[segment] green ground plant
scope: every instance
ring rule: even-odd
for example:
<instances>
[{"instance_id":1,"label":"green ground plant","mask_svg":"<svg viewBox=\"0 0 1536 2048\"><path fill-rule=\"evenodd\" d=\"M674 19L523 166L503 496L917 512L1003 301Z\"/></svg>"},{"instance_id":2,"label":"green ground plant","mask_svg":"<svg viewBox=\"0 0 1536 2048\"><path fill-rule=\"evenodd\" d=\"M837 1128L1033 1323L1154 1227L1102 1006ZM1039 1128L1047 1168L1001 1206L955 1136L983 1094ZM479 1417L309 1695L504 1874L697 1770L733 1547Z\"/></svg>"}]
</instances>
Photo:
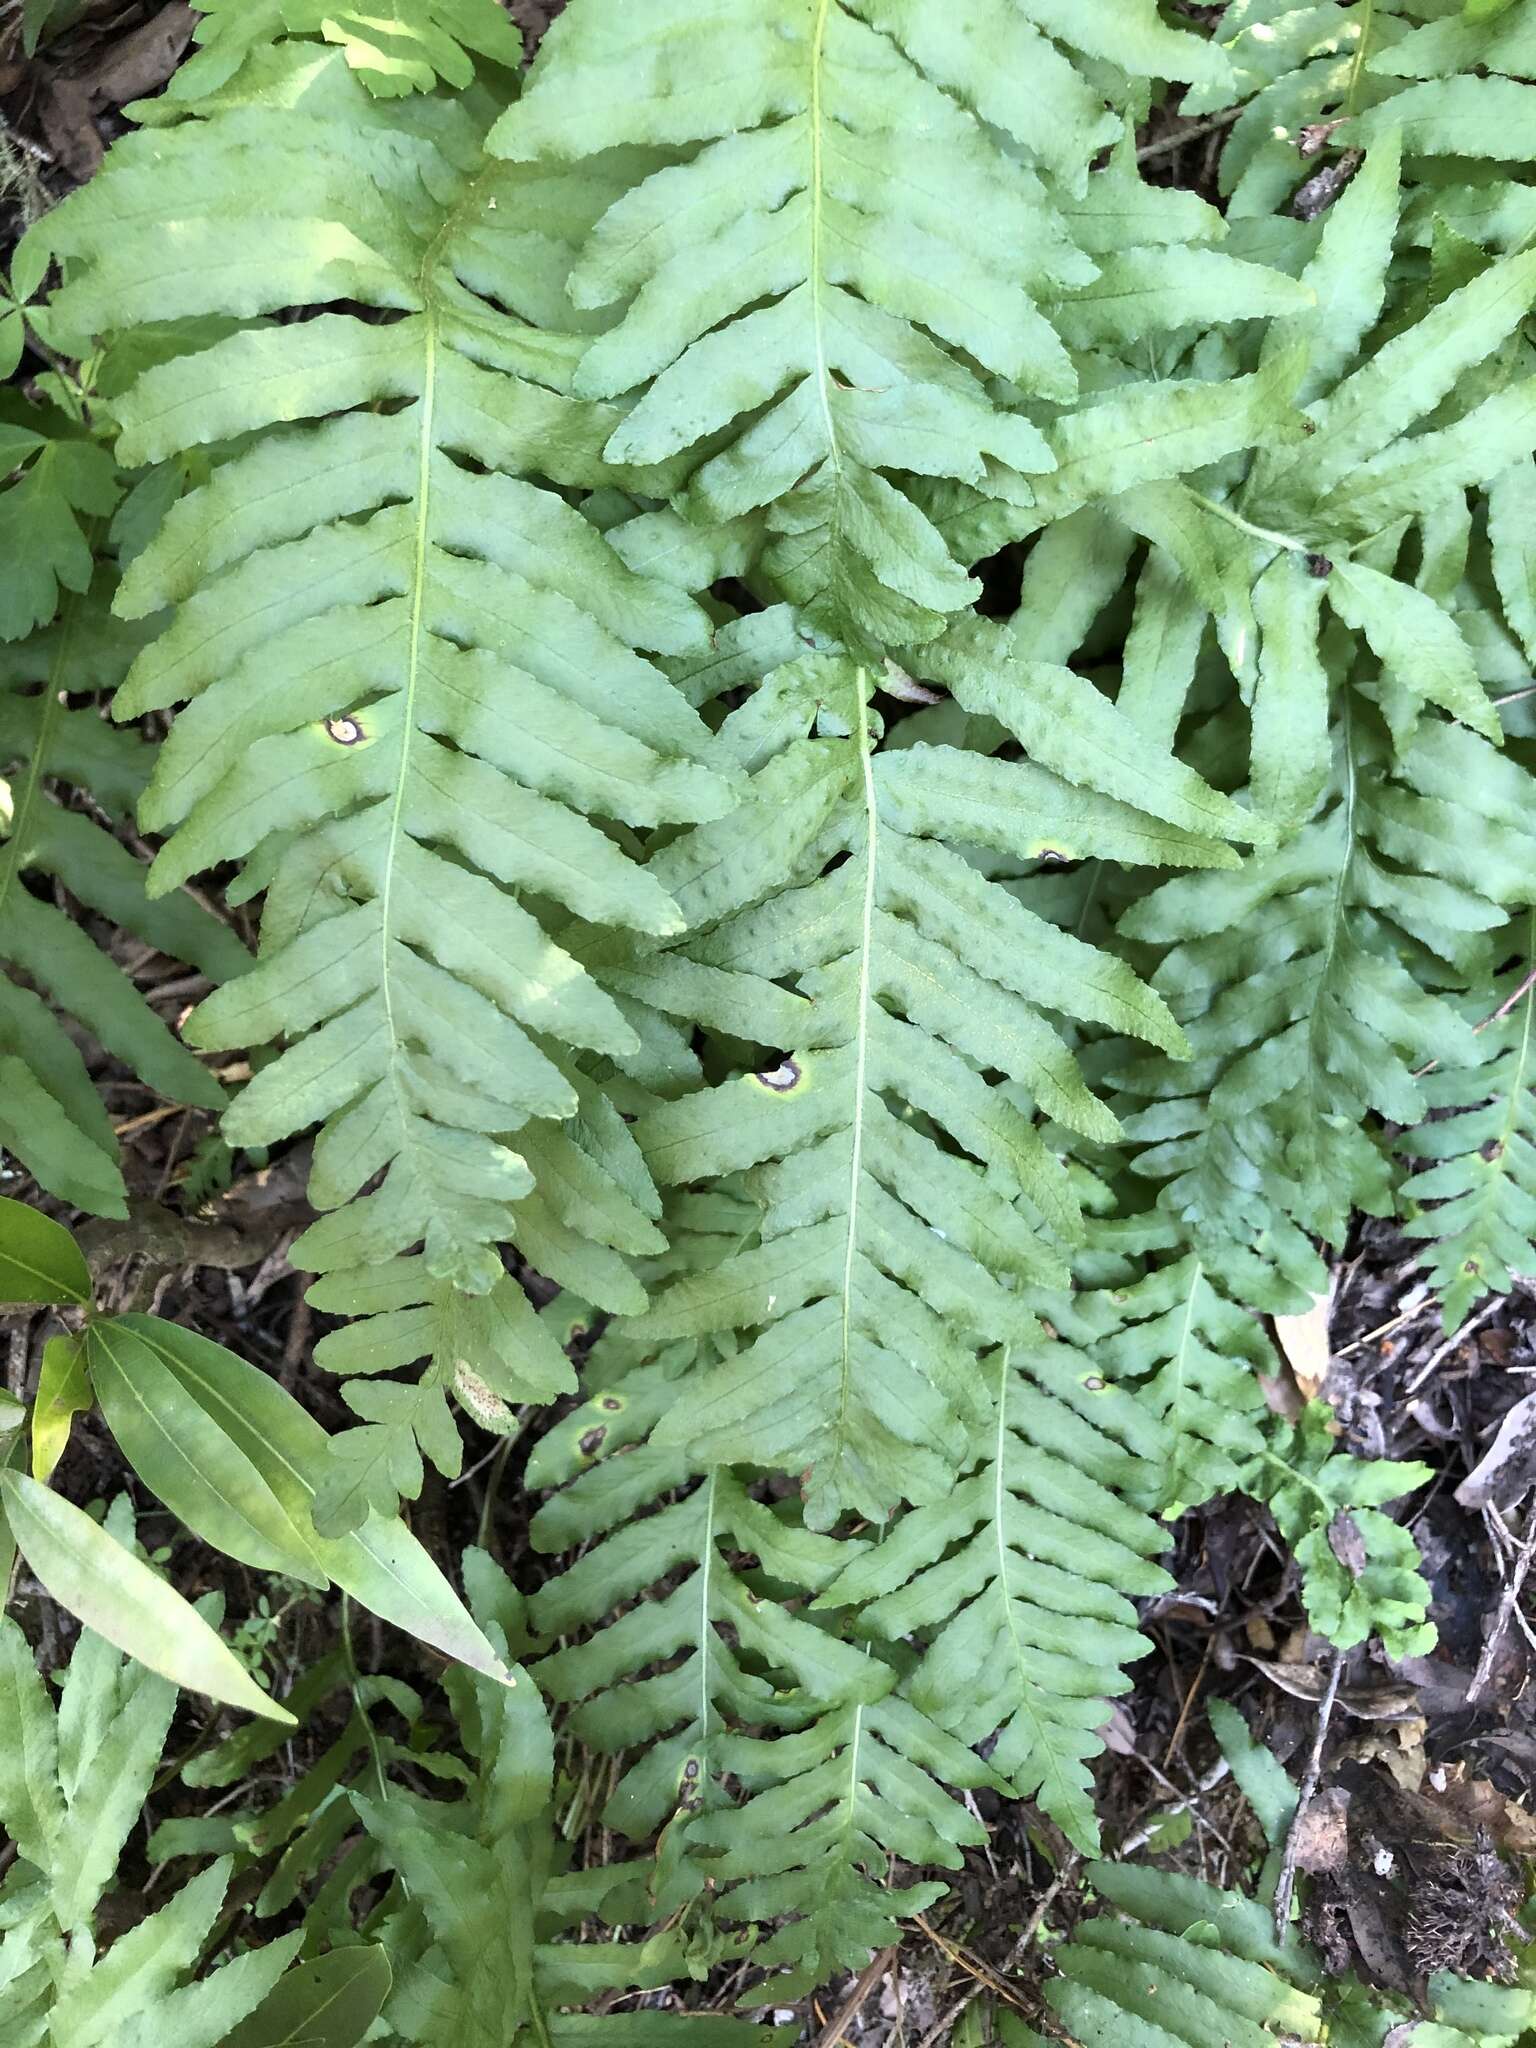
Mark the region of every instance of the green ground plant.
<instances>
[{"instance_id":1,"label":"green ground plant","mask_svg":"<svg viewBox=\"0 0 1536 2048\"><path fill-rule=\"evenodd\" d=\"M20 367L0 410L0 1140L20 1199L0 1200L0 1301L46 1317L39 1370L0 1414L0 1498L22 1570L85 1624L56 1702L13 1621L0 1627L0 1814L17 1852L0 1890L5 2043L534 2043L740 2039L747 2022L625 2003L726 1969L744 2010L784 2008L870 1960L987 1839L980 1799L1028 1802L1043 1842L1099 1853L1094 1767L1183 1512L1236 1493L1262 1503L1296 1562L1311 1628L1337 1648L1427 1653L1429 1592L1400 1507L1429 1469L1353 1456L1326 1406L1282 1417L1266 1317L1308 1307L1358 1215L1404 1217L1452 1331L1488 1293L1536 1275L1532 1021L1536 610L1536 32L1525 0L1236 1L1220 12L1129 0L569 0L531 66L496 0L203 0L193 53L83 186L27 229L0 302L0 351ZM1366 1989L1320 2004L1316 1961L1266 1907L1155 1872L1093 1867L1105 1911L1064 1947L1050 2005L1079 2043L1505 2042L1531 2020L1525 1985L1441 1984L1419 2033ZM107 1305L67 1222L133 1213L102 1072L214 1118L232 1157L307 1151L308 1224L291 1247L323 1329L293 1391L191 1327ZM442 1695L334 1654L277 1700L196 1604L136 1553L125 1508L92 1514L69 1497L71 1423L95 1412L143 1491L230 1566L358 1603L448 1659ZM150 1855L197 1866L181 1891L97 1952L91 1922L159 1760L178 1686L263 1716L199 1751L182 1782L241 1794L222 1817L172 1816ZM433 1560L407 1519L480 1433L531 1440L532 1542L556 1561L524 1600L482 1549ZM620 1861L572 1862L554 1728L602 1763ZM1157 123L1225 138L1213 182L1159 183ZM258 1797L259 1768L306 1715L331 1732L277 1807ZM82 1865L71 1847L119 1744L131 1744ZM198 999L168 1014L138 970L177 961Z\"/></svg>"}]
</instances>

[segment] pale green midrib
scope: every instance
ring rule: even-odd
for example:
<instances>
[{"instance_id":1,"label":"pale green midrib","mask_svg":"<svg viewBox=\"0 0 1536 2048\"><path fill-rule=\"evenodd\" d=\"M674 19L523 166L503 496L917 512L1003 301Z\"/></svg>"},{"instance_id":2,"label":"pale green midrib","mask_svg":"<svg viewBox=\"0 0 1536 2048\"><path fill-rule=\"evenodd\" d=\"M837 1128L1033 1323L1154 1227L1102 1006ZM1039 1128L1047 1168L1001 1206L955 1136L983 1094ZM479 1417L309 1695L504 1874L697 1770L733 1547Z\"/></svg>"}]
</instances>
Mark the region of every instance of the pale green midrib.
<instances>
[{"instance_id":1,"label":"pale green midrib","mask_svg":"<svg viewBox=\"0 0 1536 2048\"><path fill-rule=\"evenodd\" d=\"M823 258L823 212L824 200L822 78L826 29L832 0L816 0L810 44L810 92L809 115L810 162L808 219L810 245L808 274L812 311L817 388L831 464L840 475L842 458L831 407L825 333Z\"/></svg>"},{"instance_id":2,"label":"pale green midrib","mask_svg":"<svg viewBox=\"0 0 1536 2048\"><path fill-rule=\"evenodd\" d=\"M89 598L89 585L85 591L68 595L61 610L59 641L42 696L38 733L6 840L0 843L0 919L19 879L33 816L42 799L42 783L56 728L62 716L62 678L67 670L76 630ZM83 523L83 536L94 562L102 521L96 517Z\"/></svg>"},{"instance_id":3,"label":"pale green midrib","mask_svg":"<svg viewBox=\"0 0 1536 2048\"><path fill-rule=\"evenodd\" d=\"M860 1779L859 1770L865 1708L863 1701L855 1703L849 1741L849 1777L844 1822L841 1832L845 1846L843 1861L847 1867L853 1864L853 1841L859 1833L858 1812Z\"/></svg>"},{"instance_id":4,"label":"pale green midrib","mask_svg":"<svg viewBox=\"0 0 1536 2048\"><path fill-rule=\"evenodd\" d=\"M700 1549L699 1646L699 1720L701 1747L710 1737L713 1710L710 1688L711 1651L715 1640L711 1614L715 1562L714 1539L719 1471L717 1467L711 1469L706 1485L705 1525ZM701 1779L705 1768L702 1756L700 1762Z\"/></svg>"},{"instance_id":5,"label":"pale green midrib","mask_svg":"<svg viewBox=\"0 0 1536 2048\"><path fill-rule=\"evenodd\" d=\"M500 167L492 163L471 179L447 211L423 251L417 279L421 302L424 360L418 443L418 470L405 688L402 693L398 766L378 899L380 911L381 997L388 1037L388 1070L403 1149L412 1145L413 1119L406 1100L401 1071L406 1045L396 1026L392 986L392 907L415 733L415 708L421 679L423 624L430 531L437 364L439 342L434 270L441 247L475 203L482 185L495 177Z\"/></svg>"},{"instance_id":6,"label":"pale green midrib","mask_svg":"<svg viewBox=\"0 0 1536 2048\"><path fill-rule=\"evenodd\" d=\"M391 809L380 894L381 993L388 1036L389 1075L403 1141L413 1127L401 1078L401 1057L406 1049L396 1025L392 988L392 908L410 766L421 665L421 643L429 537L437 345L436 313L429 288L423 291L424 368L418 448L418 479L406 674L400 723L399 762Z\"/></svg>"},{"instance_id":7,"label":"pale green midrib","mask_svg":"<svg viewBox=\"0 0 1536 2048\"><path fill-rule=\"evenodd\" d=\"M861 917L854 1043L855 1050L849 1186L844 1264L841 1293L841 1361L836 1442L841 1445L848 1437L852 1385L853 1285L857 1257L862 1163L865 1130L873 919L876 897L878 853L878 808L874 782L866 694L868 674L862 667L856 673L857 717L854 738L860 752L867 842L866 869Z\"/></svg>"},{"instance_id":8,"label":"pale green midrib","mask_svg":"<svg viewBox=\"0 0 1536 2048\"><path fill-rule=\"evenodd\" d=\"M1180 1397L1180 1413L1182 1414L1183 1397L1191 1382L1186 1367L1187 1356L1193 1337L1195 1301L1204 1277L1203 1263L1197 1258L1193 1263L1190 1281L1186 1295L1184 1316L1176 1355L1177 1365L1177 1381Z\"/></svg>"},{"instance_id":9,"label":"pale green midrib","mask_svg":"<svg viewBox=\"0 0 1536 2048\"><path fill-rule=\"evenodd\" d=\"M1344 849L1334 890L1327 940L1316 984L1316 994L1309 1021L1306 1089L1309 1112L1304 1135L1309 1146L1314 1144L1324 1111L1319 1105L1319 1077L1325 1066L1321 1034L1322 999L1331 978L1349 907L1347 899L1356 849L1356 817L1358 782L1353 743L1353 718L1351 690L1345 686L1341 711L1342 747L1344 766Z\"/></svg>"}]
</instances>

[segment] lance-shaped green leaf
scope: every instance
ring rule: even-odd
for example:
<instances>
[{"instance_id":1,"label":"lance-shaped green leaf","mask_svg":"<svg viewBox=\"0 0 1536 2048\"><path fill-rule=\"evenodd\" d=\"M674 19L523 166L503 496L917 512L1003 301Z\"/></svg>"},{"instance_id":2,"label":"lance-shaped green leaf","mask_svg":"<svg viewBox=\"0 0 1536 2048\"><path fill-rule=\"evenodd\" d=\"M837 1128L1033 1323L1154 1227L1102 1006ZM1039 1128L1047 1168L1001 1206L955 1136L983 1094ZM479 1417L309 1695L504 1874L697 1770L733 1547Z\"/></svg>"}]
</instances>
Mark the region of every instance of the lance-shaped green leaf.
<instances>
[{"instance_id":1,"label":"lance-shaped green leaf","mask_svg":"<svg viewBox=\"0 0 1536 2048\"><path fill-rule=\"evenodd\" d=\"M83 1512L25 1475L0 1469L0 1501L18 1547L44 1588L76 1617L125 1652L178 1685L274 1720L292 1723L289 1712L261 1690L212 1628L163 1579Z\"/></svg>"},{"instance_id":2,"label":"lance-shaped green leaf","mask_svg":"<svg viewBox=\"0 0 1536 2048\"><path fill-rule=\"evenodd\" d=\"M156 1317L134 1315L93 1319L83 1341L92 1387L120 1450L146 1486L191 1530L227 1555L265 1571L286 1573L316 1587L327 1583L302 1532L256 1466L172 1364L187 1334Z\"/></svg>"},{"instance_id":3,"label":"lance-shaped green leaf","mask_svg":"<svg viewBox=\"0 0 1536 2048\"><path fill-rule=\"evenodd\" d=\"M85 1368L85 1341L73 1335L49 1338L43 1348L31 1418L31 1476L46 1486L68 1443L74 1416L92 1407L92 1392Z\"/></svg>"},{"instance_id":4,"label":"lance-shaped green leaf","mask_svg":"<svg viewBox=\"0 0 1536 2048\"><path fill-rule=\"evenodd\" d=\"M92 1282L86 1259L68 1228L37 1209L8 1197L0 1197L0 1303L7 1305L64 1305L83 1308L91 1300Z\"/></svg>"},{"instance_id":5,"label":"lance-shaped green leaf","mask_svg":"<svg viewBox=\"0 0 1536 2048\"><path fill-rule=\"evenodd\" d=\"M328 1476L327 1436L320 1423L272 1377L209 1339L151 1317L117 1319L154 1348L157 1362L255 1472L312 1555L311 1570L333 1580L368 1609L441 1651L497 1679L505 1679L505 1667L425 1549L398 1518L371 1517L357 1530L331 1539L312 1534L315 1498Z\"/></svg>"}]
</instances>

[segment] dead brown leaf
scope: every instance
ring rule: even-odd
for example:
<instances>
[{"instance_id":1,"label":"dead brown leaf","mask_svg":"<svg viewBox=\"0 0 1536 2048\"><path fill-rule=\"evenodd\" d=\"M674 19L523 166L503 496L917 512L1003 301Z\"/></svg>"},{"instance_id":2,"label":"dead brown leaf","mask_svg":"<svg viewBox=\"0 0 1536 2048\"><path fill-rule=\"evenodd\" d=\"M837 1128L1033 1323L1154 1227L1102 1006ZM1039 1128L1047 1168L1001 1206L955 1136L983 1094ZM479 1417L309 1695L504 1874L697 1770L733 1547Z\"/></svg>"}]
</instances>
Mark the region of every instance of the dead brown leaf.
<instances>
[{"instance_id":1,"label":"dead brown leaf","mask_svg":"<svg viewBox=\"0 0 1536 2048\"><path fill-rule=\"evenodd\" d=\"M156 92L169 80L190 40L198 16L184 0L170 0L156 14L133 30L104 42L97 61L76 71L75 78L97 106L118 106Z\"/></svg>"},{"instance_id":2,"label":"dead brown leaf","mask_svg":"<svg viewBox=\"0 0 1536 2048\"><path fill-rule=\"evenodd\" d=\"M1333 1290L1331 1284L1327 1294L1315 1298L1311 1307L1297 1316L1277 1316L1272 1319L1275 1338L1290 1368L1298 1388L1305 1400L1321 1399L1326 1385L1331 1354L1330 1329Z\"/></svg>"},{"instance_id":3,"label":"dead brown leaf","mask_svg":"<svg viewBox=\"0 0 1536 2048\"><path fill-rule=\"evenodd\" d=\"M1334 1786L1320 1790L1297 1818L1291 1839L1295 1863L1300 1870L1314 1875L1343 1868L1348 1860L1350 1847L1348 1821L1350 1794L1342 1787Z\"/></svg>"}]
</instances>

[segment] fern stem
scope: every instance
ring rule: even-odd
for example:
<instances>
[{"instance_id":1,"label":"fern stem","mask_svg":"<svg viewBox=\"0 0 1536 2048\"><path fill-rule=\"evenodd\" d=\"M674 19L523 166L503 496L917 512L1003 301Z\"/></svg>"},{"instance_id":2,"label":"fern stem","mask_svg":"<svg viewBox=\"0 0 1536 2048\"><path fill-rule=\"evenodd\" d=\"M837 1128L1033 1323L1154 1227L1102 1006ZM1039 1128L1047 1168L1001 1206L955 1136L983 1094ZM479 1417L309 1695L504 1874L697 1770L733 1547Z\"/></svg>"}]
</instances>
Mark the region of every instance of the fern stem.
<instances>
[{"instance_id":1,"label":"fern stem","mask_svg":"<svg viewBox=\"0 0 1536 2048\"><path fill-rule=\"evenodd\" d=\"M1351 117L1356 113L1359 85L1369 53L1374 24L1375 0L1363 0L1360 36L1351 68L1346 98L1346 115Z\"/></svg>"},{"instance_id":2,"label":"fern stem","mask_svg":"<svg viewBox=\"0 0 1536 2048\"><path fill-rule=\"evenodd\" d=\"M1251 522L1221 502L1191 489L1190 495L1202 508L1224 520L1238 530L1253 538L1270 543L1285 551L1300 554L1311 552L1306 542Z\"/></svg>"},{"instance_id":3,"label":"fern stem","mask_svg":"<svg viewBox=\"0 0 1536 2048\"><path fill-rule=\"evenodd\" d=\"M809 188L810 255L809 280L813 317L817 387L832 466L841 473L841 458L828 390L829 374L826 351L823 301L823 194L822 73L826 30L831 0L817 0L810 45L811 78L810 83L809 130L811 158Z\"/></svg>"},{"instance_id":4,"label":"fern stem","mask_svg":"<svg viewBox=\"0 0 1536 2048\"><path fill-rule=\"evenodd\" d=\"M390 1072L402 1133L411 1131L411 1119L400 1081L398 1056L403 1047L395 1021L391 968L392 901L401 834L421 663L421 646L431 498L431 471L436 388L436 320L427 273L436 245L435 241L422 265L425 360L419 422L417 512L413 562L406 677L402 697L398 768L385 855L380 902L381 993L390 1042Z\"/></svg>"}]
</instances>

